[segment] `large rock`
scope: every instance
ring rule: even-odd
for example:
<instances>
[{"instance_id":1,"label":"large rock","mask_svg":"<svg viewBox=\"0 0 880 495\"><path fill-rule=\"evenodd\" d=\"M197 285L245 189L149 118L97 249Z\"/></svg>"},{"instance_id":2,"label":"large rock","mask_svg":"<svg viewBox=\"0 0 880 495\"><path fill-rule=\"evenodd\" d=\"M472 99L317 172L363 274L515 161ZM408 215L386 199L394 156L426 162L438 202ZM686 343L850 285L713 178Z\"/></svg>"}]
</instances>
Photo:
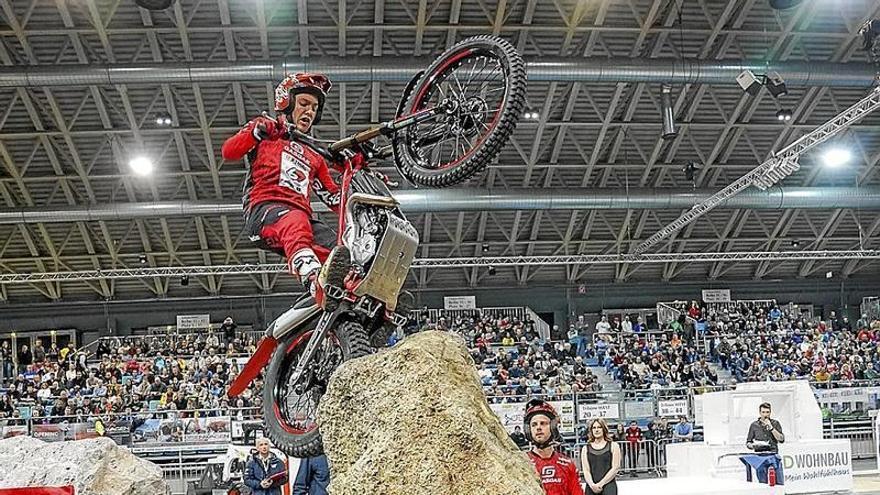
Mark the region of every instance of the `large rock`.
<instances>
[{"instance_id":1,"label":"large rock","mask_svg":"<svg viewBox=\"0 0 880 495\"><path fill-rule=\"evenodd\" d=\"M0 488L74 485L76 495L161 495L171 492L157 465L137 457L127 449L120 447L110 438L98 438L78 441L46 442L25 436L17 436L0 441Z\"/></svg>"},{"instance_id":2,"label":"large rock","mask_svg":"<svg viewBox=\"0 0 880 495\"><path fill-rule=\"evenodd\" d=\"M474 364L462 339L445 332L423 332L410 337L391 349L346 363L338 369L320 406L319 415L324 444L331 466L330 495L354 495L371 494L396 495L544 495L539 479L525 455L518 450L486 402Z\"/></svg>"}]
</instances>

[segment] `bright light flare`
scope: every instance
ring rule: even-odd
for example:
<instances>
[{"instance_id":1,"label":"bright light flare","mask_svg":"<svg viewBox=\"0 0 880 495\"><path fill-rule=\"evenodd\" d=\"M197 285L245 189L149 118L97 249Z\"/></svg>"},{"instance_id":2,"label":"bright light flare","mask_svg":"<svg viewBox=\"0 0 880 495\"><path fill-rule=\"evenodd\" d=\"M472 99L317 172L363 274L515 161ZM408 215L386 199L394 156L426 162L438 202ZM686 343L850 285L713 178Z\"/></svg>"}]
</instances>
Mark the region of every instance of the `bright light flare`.
<instances>
[{"instance_id":1,"label":"bright light flare","mask_svg":"<svg viewBox=\"0 0 880 495\"><path fill-rule=\"evenodd\" d=\"M138 156L131 159L129 163L129 166L133 173L140 176L148 176L153 172L154 166L153 162L148 158L144 156Z\"/></svg>"},{"instance_id":2,"label":"bright light flare","mask_svg":"<svg viewBox=\"0 0 880 495\"><path fill-rule=\"evenodd\" d=\"M852 156L850 150L843 148L832 148L823 153L823 160L825 165L829 167L836 168L842 166L850 161Z\"/></svg>"}]
</instances>

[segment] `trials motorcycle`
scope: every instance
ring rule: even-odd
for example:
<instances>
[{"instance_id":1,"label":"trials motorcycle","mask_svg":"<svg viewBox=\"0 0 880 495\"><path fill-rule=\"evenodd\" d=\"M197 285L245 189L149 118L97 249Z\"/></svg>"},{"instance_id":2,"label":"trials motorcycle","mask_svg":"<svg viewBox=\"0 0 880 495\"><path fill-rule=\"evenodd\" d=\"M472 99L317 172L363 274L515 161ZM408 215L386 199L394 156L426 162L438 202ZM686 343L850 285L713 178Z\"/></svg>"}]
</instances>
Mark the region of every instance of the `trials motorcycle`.
<instances>
[{"instance_id":1,"label":"trials motorcycle","mask_svg":"<svg viewBox=\"0 0 880 495\"><path fill-rule=\"evenodd\" d=\"M426 70L415 75L406 87L393 120L327 145L301 133L296 136L344 166L341 182L342 193L337 244L323 266L319 280L324 290L323 310L311 297L302 299L270 325L250 360L230 387L228 394L233 397L242 393L264 368L263 409L266 435L275 446L293 457L311 457L324 452L316 420L318 406L333 372L342 362L369 354L383 345L391 331L407 322L406 291L401 291L419 243L418 234L390 192L388 178L370 168L367 163L391 156L400 174L415 186L446 187L466 181L485 169L508 141L524 109L526 94L526 74L523 59L508 42L488 35L465 39L439 56ZM352 149L362 154L367 160L343 159ZM372 142L381 136L391 142L381 148Z\"/></svg>"}]
</instances>

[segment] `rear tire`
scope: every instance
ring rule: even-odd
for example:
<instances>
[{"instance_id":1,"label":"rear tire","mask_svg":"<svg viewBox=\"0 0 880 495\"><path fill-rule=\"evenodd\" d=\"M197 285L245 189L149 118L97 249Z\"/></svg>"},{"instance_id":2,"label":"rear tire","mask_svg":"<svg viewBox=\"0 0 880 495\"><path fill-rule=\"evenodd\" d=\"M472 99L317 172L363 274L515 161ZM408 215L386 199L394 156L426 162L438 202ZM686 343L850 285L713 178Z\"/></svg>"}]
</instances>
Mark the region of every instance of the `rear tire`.
<instances>
[{"instance_id":1,"label":"rear tire","mask_svg":"<svg viewBox=\"0 0 880 495\"><path fill-rule=\"evenodd\" d=\"M270 439L274 446L292 457L305 458L323 454L323 446L320 433L315 423L313 428L299 429L290 423L286 405L287 396L282 394L296 366L298 358L308 343L309 338L317 322L317 318L313 323L302 330L283 339L274 353L266 374L263 393L263 411L266 437ZM318 405L332 372L343 362L371 354L372 350L369 345L366 333L360 323L352 321L342 321L335 331L329 333L326 339L334 344L341 353L342 360L329 370L321 383L311 386L305 391L314 393L314 413L309 416L316 416ZM313 424L317 417L307 417Z\"/></svg>"}]
</instances>

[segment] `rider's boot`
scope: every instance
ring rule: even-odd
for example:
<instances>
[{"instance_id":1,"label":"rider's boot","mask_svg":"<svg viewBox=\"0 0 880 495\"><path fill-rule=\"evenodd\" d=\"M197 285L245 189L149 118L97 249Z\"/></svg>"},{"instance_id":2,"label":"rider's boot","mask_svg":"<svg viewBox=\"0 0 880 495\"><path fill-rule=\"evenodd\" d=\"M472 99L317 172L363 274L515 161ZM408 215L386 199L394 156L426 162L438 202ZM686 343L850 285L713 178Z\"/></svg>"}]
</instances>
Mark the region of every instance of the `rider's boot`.
<instances>
[{"instance_id":1,"label":"rider's boot","mask_svg":"<svg viewBox=\"0 0 880 495\"><path fill-rule=\"evenodd\" d=\"M320 261L312 250L308 248L298 251L291 259L289 265L290 272L299 278L304 287L317 302L322 297L318 277L322 267Z\"/></svg>"},{"instance_id":2,"label":"rider's boot","mask_svg":"<svg viewBox=\"0 0 880 495\"><path fill-rule=\"evenodd\" d=\"M326 310L332 311L335 310L339 299L343 297L345 288L345 280L351 270L351 255L349 249L345 246L337 246L330 253L325 263L317 277L316 289L322 292L319 304ZM320 298L316 297L316 301Z\"/></svg>"}]
</instances>

